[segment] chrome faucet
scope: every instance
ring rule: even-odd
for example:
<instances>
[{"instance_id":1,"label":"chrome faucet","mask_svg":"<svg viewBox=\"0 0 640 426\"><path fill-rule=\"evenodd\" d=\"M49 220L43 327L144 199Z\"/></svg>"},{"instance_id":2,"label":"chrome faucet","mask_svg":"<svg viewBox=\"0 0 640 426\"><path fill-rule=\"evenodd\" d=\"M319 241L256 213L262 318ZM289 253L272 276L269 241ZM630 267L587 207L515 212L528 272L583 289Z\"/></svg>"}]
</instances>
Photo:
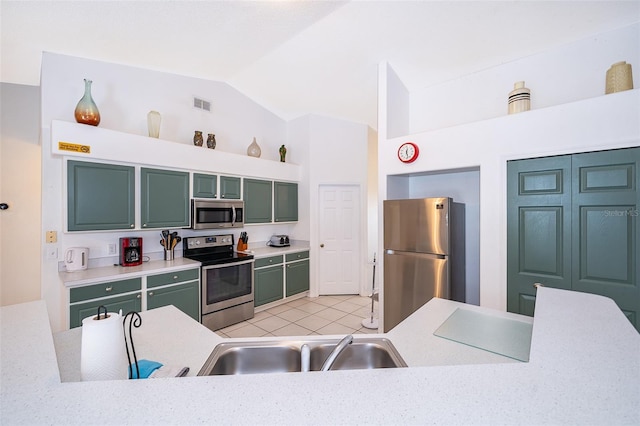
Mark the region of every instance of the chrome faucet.
<instances>
[{"instance_id":1,"label":"chrome faucet","mask_svg":"<svg viewBox=\"0 0 640 426\"><path fill-rule=\"evenodd\" d=\"M353 335L347 335L340 341L329 355L325 361L322 366L321 371L328 371L331 367L337 358L344 350L349 345L353 342Z\"/></svg>"}]
</instances>

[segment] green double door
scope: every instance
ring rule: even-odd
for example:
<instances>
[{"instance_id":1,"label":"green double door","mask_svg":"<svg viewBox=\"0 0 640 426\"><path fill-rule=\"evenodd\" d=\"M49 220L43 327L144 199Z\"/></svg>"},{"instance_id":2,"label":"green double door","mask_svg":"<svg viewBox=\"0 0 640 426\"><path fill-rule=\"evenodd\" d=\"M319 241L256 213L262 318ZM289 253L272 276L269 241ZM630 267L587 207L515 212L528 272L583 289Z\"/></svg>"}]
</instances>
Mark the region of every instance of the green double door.
<instances>
[{"instance_id":1,"label":"green double door","mask_svg":"<svg viewBox=\"0 0 640 426\"><path fill-rule=\"evenodd\" d=\"M550 287L598 294L612 298L635 327L640 330L640 301L638 248L640 244L638 225L640 206L640 147L616 150L513 161L509 161L507 167L508 210L507 214L508 236L507 307L510 312L533 315L537 283Z\"/></svg>"}]
</instances>

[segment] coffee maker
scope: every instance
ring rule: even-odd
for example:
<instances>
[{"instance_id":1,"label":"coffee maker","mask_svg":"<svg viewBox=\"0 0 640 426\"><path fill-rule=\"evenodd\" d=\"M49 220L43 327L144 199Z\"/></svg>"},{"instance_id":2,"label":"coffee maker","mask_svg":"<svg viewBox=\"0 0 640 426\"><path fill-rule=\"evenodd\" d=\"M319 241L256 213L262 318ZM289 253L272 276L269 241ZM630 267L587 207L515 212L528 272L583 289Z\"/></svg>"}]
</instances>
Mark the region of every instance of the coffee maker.
<instances>
[{"instance_id":1,"label":"coffee maker","mask_svg":"<svg viewBox=\"0 0 640 426\"><path fill-rule=\"evenodd\" d=\"M136 266L142 264L142 254L143 238L139 237L130 237L126 238L120 238L120 260L119 264L122 266Z\"/></svg>"}]
</instances>

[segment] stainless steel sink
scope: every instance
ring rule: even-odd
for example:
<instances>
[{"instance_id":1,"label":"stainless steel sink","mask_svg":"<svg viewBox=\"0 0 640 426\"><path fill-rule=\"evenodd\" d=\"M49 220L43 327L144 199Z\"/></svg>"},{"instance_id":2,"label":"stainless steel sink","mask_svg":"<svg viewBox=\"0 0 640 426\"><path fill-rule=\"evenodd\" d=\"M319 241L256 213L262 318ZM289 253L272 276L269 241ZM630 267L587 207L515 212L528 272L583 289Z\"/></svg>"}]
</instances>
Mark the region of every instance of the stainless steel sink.
<instances>
[{"instance_id":1,"label":"stainless steel sink","mask_svg":"<svg viewBox=\"0 0 640 426\"><path fill-rule=\"evenodd\" d=\"M310 366L312 371L319 371L327 357L340 339L321 339L319 340L282 340L251 342L232 342L222 343L216 346L198 374L199 376L214 375L290 372L301 372L301 358L300 349L304 343L310 346ZM331 370L389 368L406 367L406 364L389 339L384 338L355 338L351 344L336 358Z\"/></svg>"}]
</instances>

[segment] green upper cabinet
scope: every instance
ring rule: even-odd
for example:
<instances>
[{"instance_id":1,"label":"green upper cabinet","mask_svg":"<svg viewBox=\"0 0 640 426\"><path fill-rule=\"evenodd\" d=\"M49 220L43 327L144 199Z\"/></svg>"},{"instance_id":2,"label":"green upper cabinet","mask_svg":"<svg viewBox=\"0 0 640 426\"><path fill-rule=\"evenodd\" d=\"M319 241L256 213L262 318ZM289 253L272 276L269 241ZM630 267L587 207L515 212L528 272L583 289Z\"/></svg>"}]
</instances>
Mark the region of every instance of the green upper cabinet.
<instances>
[{"instance_id":1,"label":"green upper cabinet","mask_svg":"<svg viewBox=\"0 0 640 426\"><path fill-rule=\"evenodd\" d=\"M189 226L189 173L157 169L141 168L141 228L162 228L185 227Z\"/></svg>"},{"instance_id":2,"label":"green upper cabinet","mask_svg":"<svg viewBox=\"0 0 640 426\"><path fill-rule=\"evenodd\" d=\"M241 179L238 177L220 176L220 198L225 199L241 199Z\"/></svg>"},{"instance_id":3,"label":"green upper cabinet","mask_svg":"<svg viewBox=\"0 0 640 426\"><path fill-rule=\"evenodd\" d=\"M194 173L193 178L193 198L217 198L217 175Z\"/></svg>"},{"instance_id":4,"label":"green upper cabinet","mask_svg":"<svg viewBox=\"0 0 640 426\"><path fill-rule=\"evenodd\" d=\"M298 221L298 186L296 183L274 182L274 221L277 222Z\"/></svg>"},{"instance_id":5,"label":"green upper cabinet","mask_svg":"<svg viewBox=\"0 0 640 426\"><path fill-rule=\"evenodd\" d=\"M252 179L244 179L244 194L245 212L244 223L271 223L272 219L272 182L268 181Z\"/></svg>"},{"instance_id":6,"label":"green upper cabinet","mask_svg":"<svg viewBox=\"0 0 640 426\"><path fill-rule=\"evenodd\" d=\"M67 194L68 231L108 230L129 229L135 228L135 167L75 161L67 161Z\"/></svg>"}]
</instances>

